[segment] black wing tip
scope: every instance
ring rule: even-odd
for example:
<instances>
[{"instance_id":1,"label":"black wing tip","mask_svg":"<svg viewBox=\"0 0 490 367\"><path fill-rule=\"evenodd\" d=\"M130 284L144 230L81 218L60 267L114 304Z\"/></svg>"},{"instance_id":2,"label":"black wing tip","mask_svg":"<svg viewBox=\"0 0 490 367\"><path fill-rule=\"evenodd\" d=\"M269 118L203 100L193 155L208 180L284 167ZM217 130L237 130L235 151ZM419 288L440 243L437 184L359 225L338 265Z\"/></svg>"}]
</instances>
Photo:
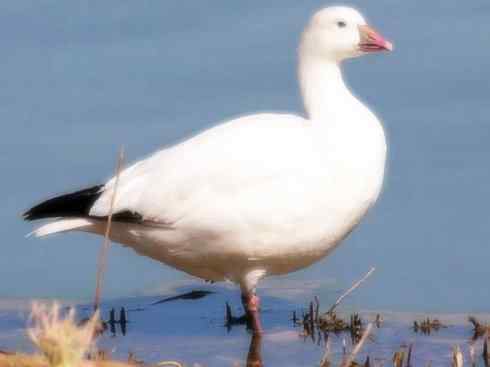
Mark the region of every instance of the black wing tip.
<instances>
[{"instance_id":1,"label":"black wing tip","mask_svg":"<svg viewBox=\"0 0 490 367\"><path fill-rule=\"evenodd\" d=\"M40 216L42 211L42 204L46 203L44 202L41 203L31 208L22 214L22 219L26 221L32 221L43 218Z\"/></svg>"},{"instance_id":2,"label":"black wing tip","mask_svg":"<svg viewBox=\"0 0 490 367\"><path fill-rule=\"evenodd\" d=\"M27 221L31 221L35 220L35 215L34 217L33 210L36 208L34 207L25 212L21 215L23 220Z\"/></svg>"},{"instance_id":3,"label":"black wing tip","mask_svg":"<svg viewBox=\"0 0 490 367\"><path fill-rule=\"evenodd\" d=\"M32 221L40 219L62 217L74 217L87 216L91 207L98 198L104 185L97 185L71 193L55 197L42 202L39 204L31 208L22 214L23 219L27 221Z\"/></svg>"}]
</instances>

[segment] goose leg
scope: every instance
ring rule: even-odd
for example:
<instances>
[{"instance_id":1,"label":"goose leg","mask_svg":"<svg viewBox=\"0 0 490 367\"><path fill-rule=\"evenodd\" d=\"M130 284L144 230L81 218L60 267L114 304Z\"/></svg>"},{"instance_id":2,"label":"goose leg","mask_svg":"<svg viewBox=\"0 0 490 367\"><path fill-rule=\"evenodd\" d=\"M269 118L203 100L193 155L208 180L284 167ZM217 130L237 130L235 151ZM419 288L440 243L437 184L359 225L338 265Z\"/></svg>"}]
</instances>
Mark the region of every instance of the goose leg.
<instances>
[{"instance_id":1,"label":"goose leg","mask_svg":"<svg viewBox=\"0 0 490 367\"><path fill-rule=\"evenodd\" d=\"M255 336L263 334L263 330L260 319L260 300L256 293L256 287L258 282L266 275L266 271L262 269L255 269L246 273L240 281L240 285L242 297L242 302L246 316L247 328L251 330Z\"/></svg>"},{"instance_id":2,"label":"goose leg","mask_svg":"<svg viewBox=\"0 0 490 367\"><path fill-rule=\"evenodd\" d=\"M249 351L247 357L247 361L246 366L249 367L263 367L263 364L261 354L261 335L255 334L253 334L250 343Z\"/></svg>"},{"instance_id":3,"label":"goose leg","mask_svg":"<svg viewBox=\"0 0 490 367\"><path fill-rule=\"evenodd\" d=\"M259 335L263 334L263 330L260 319L260 301L259 297L255 294L255 290L251 291L247 291L242 294L242 302L247 318L247 327L252 330L254 335Z\"/></svg>"}]
</instances>

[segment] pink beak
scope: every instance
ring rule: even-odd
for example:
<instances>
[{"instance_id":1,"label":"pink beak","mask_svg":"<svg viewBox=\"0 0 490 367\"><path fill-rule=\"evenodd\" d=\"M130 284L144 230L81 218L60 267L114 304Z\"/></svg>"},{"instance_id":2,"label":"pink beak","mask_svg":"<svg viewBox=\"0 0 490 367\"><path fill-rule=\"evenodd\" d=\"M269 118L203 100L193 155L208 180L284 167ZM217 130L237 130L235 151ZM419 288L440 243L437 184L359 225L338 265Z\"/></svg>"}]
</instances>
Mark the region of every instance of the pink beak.
<instances>
[{"instance_id":1,"label":"pink beak","mask_svg":"<svg viewBox=\"0 0 490 367\"><path fill-rule=\"evenodd\" d=\"M362 25L357 28L359 28L360 38L359 49L364 52L393 51L393 44L385 39L376 31L368 25Z\"/></svg>"}]
</instances>

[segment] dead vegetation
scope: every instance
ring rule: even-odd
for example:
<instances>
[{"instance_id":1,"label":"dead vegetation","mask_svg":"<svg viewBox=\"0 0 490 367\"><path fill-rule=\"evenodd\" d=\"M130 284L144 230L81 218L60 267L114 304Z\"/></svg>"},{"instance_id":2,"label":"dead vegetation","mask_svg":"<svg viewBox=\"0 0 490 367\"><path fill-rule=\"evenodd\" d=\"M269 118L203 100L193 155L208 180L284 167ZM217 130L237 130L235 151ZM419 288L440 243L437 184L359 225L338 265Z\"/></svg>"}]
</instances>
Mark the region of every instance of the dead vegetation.
<instances>
[{"instance_id":1,"label":"dead vegetation","mask_svg":"<svg viewBox=\"0 0 490 367\"><path fill-rule=\"evenodd\" d=\"M468 320L473 326L473 340L476 340L486 335L490 335L490 325L482 323L475 317L474 316L470 316L469 315Z\"/></svg>"},{"instance_id":2,"label":"dead vegetation","mask_svg":"<svg viewBox=\"0 0 490 367\"><path fill-rule=\"evenodd\" d=\"M362 347L371 334L371 329L374 324L378 328L382 327L383 319L381 315L377 314L374 321L368 324L359 314L353 313L345 319L338 315L335 310L342 300L362 283L374 271L373 267L369 272L340 297L328 311L322 314L320 310L320 305L317 296L309 305L307 312L303 311L302 316L298 317L297 313L293 312L292 320L294 325L302 327L301 335L306 341L308 337L319 345L323 339L325 346L325 352L320 364L321 367L332 367L329 357L331 346L330 333L338 336L344 333L349 334L353 346L352 351L348 353L345 338L342 339L343 356L339 367L353 367L360 366L371 367L372 358L368 354L363 364L354 359ZM470 365L474 367L478 366L478 359L475 350L475 343L478 339L482 339L482 350L481 359L485 367L490 367L490 351L489 347L490 331L490 325L481 322L471 315L468 319L473 326L473 337L468 345ZM393 353L391 361L393 367L413 367L413 359L414 343L401 347ZM448 327L436 318L428 318L421 320L414 320L413 325L413 332L428 335ZM452 349L451 358L447 363L453 367L464 367L464 356L460 345L454 345ZM377 366L384 366L383 362L379 360ZM431 367L432 364L430 360L425 366Z\"/></svg>"},{"instance_id":3,"label":"dead vegetation","mask_svg":"<svg viewBox=\"0 0 490 367\"><path fill-rule=\"evenodd\" d=\"M320 343L322 339L327 340L329 334L333 333L337 335L346 332L350 334L351 340L353 345L359 342L363 334L364 328L364 323L359 314L355 313L351 315L346 321L335 312L336 307L353 291L367 279L375 270L374 266L358 281L339 297L333 305L329 308L327 312L320 314L320 302L316 296L309 306L308 312L303 312L300 320L294 310L292 320L295 325L299 325L303 327L302 335L306 338L310 337L315 342ZM379 327L382 317L378 315L376 319L376 326Z\"/></svg>"},{"instance_id":4,"label":"dead vegetation","mask_svg":"<svg viewBox=\"0 0 490 367\"><path fill-rule=\"evenodd\" d=\"M442 328L446 328L447 326L441 323L438 319L434 319L426 318L425 320L419 321L415 320L413 324L413 329L415 333L419 333L419 332L426 335L430 335L431 333L439 331Z\"/></svg>"},{"instance_id":5,"label":"dead vegetation","mask_svg":"<svg viewBox=\"0 0 490 367\"><path fill-rule=\"evenodd\" d=\"M323 339L325 346L325 351L320 364L321 367L331 367L330 356L330 334L338 335L342 333L349 333L353 347L349 354L347 351L345 340L343 340L343 357L338 367L351 367L360 365L355 359L358 354L367 340L371 335L373 323L369 323L364 327L364 323L359 314L355 313L350 315L349 320L347 321L338 316L335 309L342 301L347 296L361 284L374 272L375 268L371 268L367 274L341 295L331 307L324 313L320 314L320 303L317 296L311 301L307 312L303 312L301 319L298 318L296 312L293 312L292 320L295 325L304 327L301 334L305 339L310 338L314 342L320 345ZM369 355L363 365L367 367L370 367ZM376 318L376 326L380 325L381 321L379 314Z\"/></svg>"},{"instance_id":6,"label":"dead vegetation","mask_svg":"<svg viewBox=\"0 0 490 367\"><path fill-rule=\"evenodd\" d=\"M62 313L58 304L54 303L50 306L34 303L31 314L32 326L27 332L28 336L39 352L38 354L30 355L16 353L0 352L0 367L126 367L144 365L143 361L138 359L130 352L126 363L112 360L109 351L95 348L95 341L99 333L100 322L98 310L90 319L80 322L76 322L74 309L70 309L67 313ZM170 366L183 367L180 363L173 361L161 361L156 366Z\"/></svg>"}]
</instances>

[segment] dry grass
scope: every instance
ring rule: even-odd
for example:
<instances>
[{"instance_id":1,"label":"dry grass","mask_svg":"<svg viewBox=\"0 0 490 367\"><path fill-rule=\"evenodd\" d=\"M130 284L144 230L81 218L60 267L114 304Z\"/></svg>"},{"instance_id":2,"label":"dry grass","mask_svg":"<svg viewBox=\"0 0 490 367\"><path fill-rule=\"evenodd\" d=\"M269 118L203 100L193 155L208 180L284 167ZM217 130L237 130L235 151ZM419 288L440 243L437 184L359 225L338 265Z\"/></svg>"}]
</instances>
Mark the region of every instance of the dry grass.
<instances>
[{"instance_id":1,"label":"dry grass","mask_svg":"<svg viewBox=\"0 0 490 367\"><path fill-rule=\"evenodd\" d=\"M33 305L31 318L33 323L33 327L27 331L30 338L44 357L50 367L65 367L78 366L91 347L93 342L97 325L99 322L99 313L97 312L87 321L82 325L77 325L75 321L75 310L71 308L66 316L61 315L59 305L55 303L50 307L35 302Z\"/></svg>"},{"instance_id":2,"label":"dry grass","mask_svg":"<svg viewBox=\"0 0 490 367\"><path fill-rule=\"evenodd\" d=\"M95 312L91 318L81 323L76 322L74 309L70 309L64 316L59 305L55 303L50 306L34 302L31 315L32 327L26 331L29 337L40 353L32 355L0 352L0 367L133 367L137 365L143 365L143 361L138 361L132 356L128 356L128 363L108 360L106 354L95 349L95 340L100 322L99 313ZM162 367L166 366L183 367L180 363L173 361L163 361L155 365Z\"/></svg>"},{"instance_id":3,"label":"dry grass","mask_svg":"<svg viewBox=\"0 0 490 367\"><path fill-rule=\"evenodd\" d=\"M10 355L0 354L0 367L50 367L49 363L41 356L36 356L20 354L16 354ZM119 362L111 361L92 361L84 360L79 363L81 364L69 366L72 367L134 367L134 365Z\"/></svg>"}]
</instances>

